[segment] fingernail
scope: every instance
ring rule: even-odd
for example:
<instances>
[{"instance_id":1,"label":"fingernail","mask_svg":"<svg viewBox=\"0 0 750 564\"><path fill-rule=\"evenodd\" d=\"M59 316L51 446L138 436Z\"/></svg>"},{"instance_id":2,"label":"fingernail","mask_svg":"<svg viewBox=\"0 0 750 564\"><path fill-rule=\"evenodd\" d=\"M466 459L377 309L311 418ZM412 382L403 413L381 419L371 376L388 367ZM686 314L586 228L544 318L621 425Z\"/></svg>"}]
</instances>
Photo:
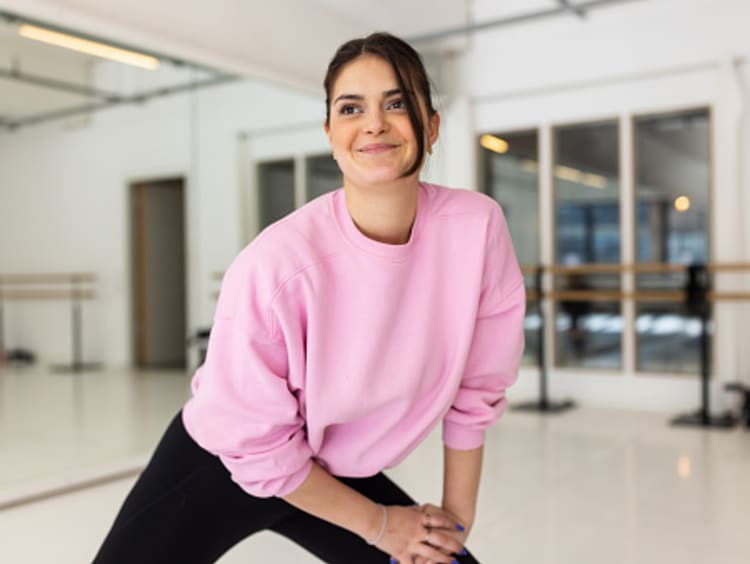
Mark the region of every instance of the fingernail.
<instances>
[{"instance_id":1,"label":"fingernail","mask_svg":"<svg viewBox=\"0 0 750 564\"><path fill-rule=\"evenodd\" d=\"M395 558L391 558L390 560L390 564L398 564L398 562Z\"/></svg>"},{"instance_id":2,"label":"fingernail","mask_svg":"<svg viewBox=\"0 0 750 564\"><path fill-rule=\"evenodd\" d=\"M458 524L457 523L455 527L457 531L461 532L465 531L465 529L462 525Z\"/></svg>"},{"instance_id":3,"label":"fingernail","mask_svg":"<svg viewBox=\"0 0 750 564\"><path fill-rule=\"evenodd\" d=\"M468 553L465 548L462 548L459 554L462 556L466 556Z\"/></svg>"},{"instance_id":4,"label":"fingernail","mask_svg":"<svg viewBox=\"0 0 750 564\"><path fill-rule=\"evenodd\" d=\"M454 560L451 561L451 564L461 564L458 561L454 559Z\"/></svg>"}]
</instances>

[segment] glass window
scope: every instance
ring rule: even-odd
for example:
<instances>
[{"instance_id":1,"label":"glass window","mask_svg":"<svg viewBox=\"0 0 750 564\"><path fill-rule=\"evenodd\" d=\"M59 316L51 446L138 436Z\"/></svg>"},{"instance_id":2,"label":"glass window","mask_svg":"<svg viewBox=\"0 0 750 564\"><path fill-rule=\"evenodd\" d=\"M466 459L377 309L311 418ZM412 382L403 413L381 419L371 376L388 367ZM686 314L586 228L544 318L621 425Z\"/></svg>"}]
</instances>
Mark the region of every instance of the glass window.
<instances>
[{"instance_id":1,"label":"glass window","mask_svg":"<svg viewBox=\"0 0 750 564\"><path fill-rule=\"evenodd\" d=\"M483 179L484 192L494 198L503 208L518 260L523 265L536 265L539 261L539 221L538 217L539 201L538 150L538 134L536 130L502 134L484 135L479 139L482 147ZM537 350L539 345L538 330L541 320L536 304L529 302L525 319L526 343L523 360L524 364L533 365L537 363ZM534 275L529 273L526 277L526 286L530 289L534 289Z\"/></svg>"},{"instance_id":2,"label":"glass window","mask_svg":"<svg viewBox=\"0 0 750 564\"><path fill-rule=\"evenodd\" d=\"M619 155L617 121L600 123L559 127L554 132L555 161L553 165L555 210L555 263L571 266L620 262ZM558 366L615 369L622 366L622 321L620 301L593 300L585 296L570 295L558 301L556 309L556 362ZM620 274L570 273L556 276L555 288L559 290L583 291L590 290L616 290L620 288Z\"/></svg>"},{"instance_id":3,"label":"glass window","mask_svg":"<svg viewBox=\"0 0 750 564\"><path fill-rule=\"evenodd\" d=\"M291 158L287 160L261 163L258 166L258 191L259 213L259 224L262 229L292 212L295 208L294 162Z\"/></svg>"},{"instance_id":4,"label":"glass window","mask_svg":"<svg viewBox=\"0 0 750 564\"><path fill-rule=\"evenodd\" d=\"M326 193L342 187L342 176L339 168L336 162L329 153L325 155L313 156L306 158L307 176L307 202Z\"/></svg>"},{"instance_id":5,"label":"glass window","mask_svg":"<svg viewBox=\"0 0 750 564\"><path fill-rule=\"evenodd\" d=\"M636 260L641 263L656 263L684 265L706 263L709 259L710 173L709 146L709 115L707 109L663 115L638 118L635 123L636 179ZM665 302L642 302L637 305L636 338L638 371L698 372L700 325L698 318L689 314L682 304ZM686 273L668 273L640 274L636 276L637 289L679 289L685 286Z\"/></svg>"}]
</instances>

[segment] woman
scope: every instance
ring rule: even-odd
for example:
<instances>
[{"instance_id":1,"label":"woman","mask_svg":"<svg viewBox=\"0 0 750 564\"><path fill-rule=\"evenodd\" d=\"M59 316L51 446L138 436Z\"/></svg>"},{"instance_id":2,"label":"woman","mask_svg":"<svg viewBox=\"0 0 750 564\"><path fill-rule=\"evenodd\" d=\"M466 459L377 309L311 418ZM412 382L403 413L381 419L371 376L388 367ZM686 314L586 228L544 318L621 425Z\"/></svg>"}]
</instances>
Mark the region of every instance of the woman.
<instances>
[{"instance_id":1,"label":"woman","mask_svg":"<svg viewBox=\"0 0 750 564\"><path fill-rule=\"evenodd\" d=\"M505 389L515 380L523 343L524 287L500 208L485 195L420 183L419 172L438 135L440 118L432 106L429 83L419 56L408 44L386 33L344 43L331 62L324 82L327 113L324 128L344 178L344 188L317 199L266 229L236 259L225 274L205 363L193 377L193 396L172 423L117 518L95 562L211 562L242 539L262 529L277 531L329 563L436 563L477 562L463 547L474 520L485 430L501 416ZM445 447L443 503L419 506L381 472L403 460L442 420Z\"/></svg>"}]
</instances>

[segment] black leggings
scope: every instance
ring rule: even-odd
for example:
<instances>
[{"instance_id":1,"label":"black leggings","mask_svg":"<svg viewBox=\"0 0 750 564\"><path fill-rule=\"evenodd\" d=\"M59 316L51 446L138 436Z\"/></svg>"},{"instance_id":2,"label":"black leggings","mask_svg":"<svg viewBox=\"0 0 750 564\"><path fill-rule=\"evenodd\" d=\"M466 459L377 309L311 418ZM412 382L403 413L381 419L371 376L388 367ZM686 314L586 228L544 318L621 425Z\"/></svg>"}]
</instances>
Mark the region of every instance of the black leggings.
<instances>
[{"instance_id":1,"label":"black leggings","mask_svg":"<svg viewBox=\"0 0 750 564\"><path fill-rule=\"evenodd\" d=\"M333 564L385 564L390 561L388 555L364 542L361 538L347 530L303 512L279 498L259 498L249 495L230 479L230 475L219 459L198 446L186 432L180 412L170 424L150 461L126 499L94 561L95 564L135 563L142 564L193 564L214 562L238 542L261 530L270 530L285 536L325 562ZM386 505L411 505L415 502L381 472L369 479L338 478L343 482L373 500ZM456 558L463 564L479 564L471 555Z\"/></svg>"}]
</instances>

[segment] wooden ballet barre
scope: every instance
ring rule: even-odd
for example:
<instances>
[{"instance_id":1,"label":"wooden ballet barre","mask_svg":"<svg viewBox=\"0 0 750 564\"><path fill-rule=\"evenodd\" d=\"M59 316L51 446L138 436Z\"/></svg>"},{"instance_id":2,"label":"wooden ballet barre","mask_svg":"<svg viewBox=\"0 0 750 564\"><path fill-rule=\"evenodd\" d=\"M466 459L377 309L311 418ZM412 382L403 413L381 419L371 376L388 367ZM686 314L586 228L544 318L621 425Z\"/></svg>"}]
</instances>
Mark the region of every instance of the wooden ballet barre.
<instances>
[{"instance_id":1,"label":"wooden ballet barre","mask_svg":"<svg viewBox=\"0 0 750 564\"><path fill-rule=\"evenodd\" d=\"M526 264L520 265L522 274L532 274L539 268L554 275L573 274L616 274L624 272L632 272L638 274L644 274L653 273L657 274L674 273L685 273L691 265L667 263L592 263L590 264L568 265L557 264L547 265L538 265ZM706 269L711 272L733 272L746 270L750 271L750 263L738 262L730 262L724 263L712 262L705 265Z\"/></svg>"},{"instance_id":2,"label":"wooden ballet barre","mask_svg":"<svg viewBox=\"0 0 750 564\"><path fill-rule=\"evenodd\" d=\"M557 301L578 301L582 302L597 301L618 301L629 300L655 302L661 301L666 302L686 302L686 293L681 290L652 290L643 290L632 292L625 292L614 290L555 290L543 294L544 296ZM708 301L735 301L750 300L750 292L718 292L710 291L705 294ZM527 300L536 300L540 297L536 290L528 290L527 295Z\"/></svg>"},{"instance_id":3,"label":"wooden ballet barre","mask_svg":"<svg viewBox=\"0 0 750 564\"><path fill-rule=\"evenodd\" d=\"M750 292L716 292L711 291L707 292L707 301L739 301L750 300Z\"/></svg>"},{"instance_id":4,"label":"wooden ballet barre","mask_svg":"<svg viewBox=\"0 0 750 564\"><path fill-rule=\"evenodd\" d=\"M5 290L0 288L0 299L5 300L57 300L76 299L89 300L93 299L97 296L93 290L83 289L59 290Z\"/></svg>"},{"instance_id":5,"label":"wooden ballet barre","mask_svg":"<svg viewBox=\"0 0 750 564\"><path fill-rule=\"evenodd\" d=\"M725 263L708 263L706 266L707 270L711 272L731 272L747 270L750 271L750 263L734 262L729 262Z\"/></svg>"},{"instance_id":6,"label":"wooden ballet barre","mask_svg":"<svg viewBox=\"0 0 750 564\"><path fill-rule=\"evenodd\" d=\"M560 301L620 301L624 300L647 301L684 302L686 298L684 291L646 291L626 292L615 290L557 290L544 294L552 299Z\"/></svg>"},{"instance_id":7,"label":"wooden ballet barre","mask_svg":"<svg viewBox=\"0 0 750 564\"><path fill-rule=\"evenodd\" d=\"M33 274L14 274L0 275L0 284L10 284L14 285L23 284L37 285L42 284L58 284L81 283L91 283L96 281L96 275L92 273L35 273Z\"/></svg>"},{"instance_id":8,"label":"wooden ballet barre","mask_svg":"<svg viewBox=\"0 0 750 564\"><path fill-rule=\"evenodd\" d=\"M3 303L13 301L55 301L66 300L71 302L71 332L72 364L68 366L58 367L63 370L76 372L88 369L95 368L94 364L87 364L82 361L82 320L81 301L95 299L96 293L89 286L97 280L96 274L88 272L74 272L70 273L48 273L10 274L0 275L0 352L5 350L4 332L4 319ZM49 288L50 284L58 288Z\"/></svg>"}]
</instances>

